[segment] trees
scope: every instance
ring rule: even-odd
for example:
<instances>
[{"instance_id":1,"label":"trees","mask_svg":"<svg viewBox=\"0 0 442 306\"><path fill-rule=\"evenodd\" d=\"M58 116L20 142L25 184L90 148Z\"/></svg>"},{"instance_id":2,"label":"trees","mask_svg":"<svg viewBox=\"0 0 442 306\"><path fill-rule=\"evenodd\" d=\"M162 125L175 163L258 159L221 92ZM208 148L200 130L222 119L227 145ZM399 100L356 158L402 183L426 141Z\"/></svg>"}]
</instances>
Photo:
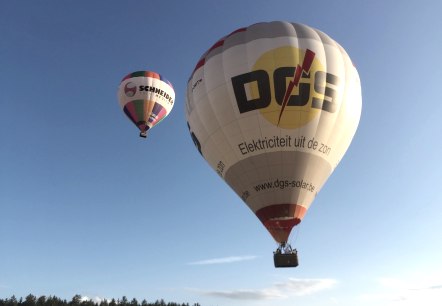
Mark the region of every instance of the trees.
<instances>
[{"instance_id":1,"label":"trees","mask_svg":"<svg viewBox=\"0 0 442 306\"><path fill-rule=\"evenodd\" d=\"M14 294L10 299L6 299L4 305L7 306L18 306L18 302Z\"/></svg>"},{"instance_id":2,"label":"trees","mask_svg":"<svg viewBox=\"0 0 442 306\"><path fill-rule=\"evenodd\" d=\"M77 294L73 296L72 299L69 303L70 306L79 306L81 303L81 295L80 295Z\"/></svg>"},{"instance_id":3,"label":"trees","mask_svg":"<svg viewBox=\"0 0 442 306\"><path fill-rule=\"evenodd\" d=\"M157 300L154 302L150 303L144 298L140 304L136 298L132 298L130 302L126 296L121 297L121 299L112 298L111 301L104 299L99 302L95 302L91 299L87 300L78 294L74 295L70 301L54 296L47 297L43 295L38 297L30 294L25 297L25 299L21 298L18 301L14 294L11 298L0 299L0 306L189 306L189 303L183 303L167 302L163 299ZM198 303L194 303L193 306L202 306Z\"/></svg>"},{"instance_id":4,"label":"trees","mask_svg":"<svg viewBox=\"0 0 442 306\"><path fill-rule=\"evenodd\" d=\"M25 301L21 304L24 306L36 306L37 302L37 297L31 294L30 293L27 297L26 295Z\"/></svg>"},{"instance_id":5,"label":"trees","mask_svg":"<svg viewBox=\"0 0 442 306\"><path fill-rule=\"evenodd\" d=\"M118 300L118 305L121 306L129 306L129 304L128 300L126 296L124 296L120 299L122 300Z\"/></svg>"},{"instance_id":6,"label":"trees","mask_svg":"<svg viewBox=\"0 0 442 306\"><path fill-rule=\"evenodd\" d=\"M37 299L36 304L36 306L45 306L46 298L46 296L42 295L44 296L41 296Z\"/></svg>"}]
</instances>

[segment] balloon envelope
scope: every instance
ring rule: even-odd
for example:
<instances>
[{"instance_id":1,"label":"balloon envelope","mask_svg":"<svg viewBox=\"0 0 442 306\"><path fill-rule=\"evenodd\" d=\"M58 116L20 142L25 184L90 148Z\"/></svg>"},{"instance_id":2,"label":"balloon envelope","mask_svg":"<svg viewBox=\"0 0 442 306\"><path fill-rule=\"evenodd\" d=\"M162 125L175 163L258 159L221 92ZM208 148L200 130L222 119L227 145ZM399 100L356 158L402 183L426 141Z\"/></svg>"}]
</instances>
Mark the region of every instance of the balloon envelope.
<instances>
[{"instance_id":1,"label":"balloon envelope","mask_svg":"<svg viewBox=\"0 0 442 306\"><path fill-rule=\"evenodd\" d=\"M157 124L167 116L172 109L174 104L175 96L174 90L171 83L159 74L151 71L138 71L129 74L123 78L119 86L118 93L119 103L127 117L137 126L141 133L145 133L151 128Z\"/></svg>"},{"instance_id":2,"label":"balloon envelope","mask_svg":"<svg viewBox=\"0 0 442 306\"><path fill-rule=\"evenodd\" d=\"M302 220L315 197L348 148L358 126L362 104L360 82L358 74L345 50L323 32L301 24L275 21L268 23L259 23L235 31L219 40L201 57L188 81L186 103L186 116L193 141L201 154L209 164L242 199L256 215L277 242L286 242L293 227Z\"/></svg>"}]
</instances>

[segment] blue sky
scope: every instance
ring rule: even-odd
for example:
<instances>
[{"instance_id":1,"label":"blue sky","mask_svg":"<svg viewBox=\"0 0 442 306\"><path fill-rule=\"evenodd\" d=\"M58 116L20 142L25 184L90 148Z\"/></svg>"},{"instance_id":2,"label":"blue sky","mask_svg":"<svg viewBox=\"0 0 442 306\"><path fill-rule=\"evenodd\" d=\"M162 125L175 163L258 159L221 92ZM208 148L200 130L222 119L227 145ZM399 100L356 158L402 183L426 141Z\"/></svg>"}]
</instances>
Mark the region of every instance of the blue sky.
<instances>
[{"instance_id":1,"label":"blue sky","mask_svg":"<svg viewBox=\"0 0 442 306\"><path fill-rule=\"evenodd\" d=\"M76 293L92 298L133 297L150 301L163 298L167 301L220 305L382 305L438 305L442 299L442 221L441 195L442 165L440 84L442 80L441 2L437 1L150 1L49 1L0 1L0 295L0 296L55 295L69 299ZM209 167L194 148L185 123L184 100L187 80L201 54L221 37L238 28L262 21L283 20L303 23L324 31L344 47L357 67L362 83L363 107L360 125L349 151L317 197L298 230L292 233L291 242L299 250L300 266L295 269L275 269L271 258L276 244L254 215ZM177 102L170 115L143 140L121 111L116 95L120 79L130 72L145 69L159 72L174 84Z\"/></svg>"}]
</instances>

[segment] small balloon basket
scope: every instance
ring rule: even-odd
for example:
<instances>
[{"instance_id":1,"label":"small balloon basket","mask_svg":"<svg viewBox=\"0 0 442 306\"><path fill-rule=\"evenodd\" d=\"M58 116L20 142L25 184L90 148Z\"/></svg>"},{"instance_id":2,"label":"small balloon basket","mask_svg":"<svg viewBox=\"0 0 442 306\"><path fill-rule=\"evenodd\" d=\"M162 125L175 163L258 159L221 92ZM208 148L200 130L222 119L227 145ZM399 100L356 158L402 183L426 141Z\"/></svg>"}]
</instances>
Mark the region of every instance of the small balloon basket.
<instances>
[{"instance_id":1,"label":"small balloon basket","mask_svg":"<svg viewBox=\"0 0 442 306\"><path fill-rule=\"evenodd\" d=\"M297 251L296 249L292 249L290 245L286 243L281 243L281 244L278 248L274 253L274 264L275 268L280 268L297 267L298 265L298 260Z\"/></svg>"}]
</instances>

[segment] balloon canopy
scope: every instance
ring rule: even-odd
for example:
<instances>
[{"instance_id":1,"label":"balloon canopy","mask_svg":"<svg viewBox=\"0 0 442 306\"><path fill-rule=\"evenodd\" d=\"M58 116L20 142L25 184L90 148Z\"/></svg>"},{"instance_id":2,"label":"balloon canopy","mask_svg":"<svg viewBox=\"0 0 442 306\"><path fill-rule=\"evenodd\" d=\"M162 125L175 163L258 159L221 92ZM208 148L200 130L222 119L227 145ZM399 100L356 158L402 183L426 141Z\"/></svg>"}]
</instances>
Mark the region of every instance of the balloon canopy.
<instances>
[{"instance_id":1,"label":"balloon canopy","mask_svg":"<svg viewBox=\"0 0 442 306\"><path fill-rule=\"evenodd\" d=\"M139 71L128 74L121 82L118 91L119 103L127 117L137 126L140 131L140 136L146 137L148 130L157 124L166 117L173 108L175 97L175 93L171 83L157 73L149 71Z\"/></svg>"},{"instance_id":2,"label":"balloon canopy","mask_svg":"<svg viewBox=\"0 0 442 306\"><path fill-rule=\"evenodd\" d=\"M255 214L277 242L285 244L293 227L301 222L312 202L349 147L359 122L362 104L360 82L358 74L345 50L323 32L301 24L276 21L267 23L259 23L239 29L220 39L202 55L188 81L186 101L186 116L191 136L200 153L214 170L218 173Z\"/></svg>"}]
</instances>

